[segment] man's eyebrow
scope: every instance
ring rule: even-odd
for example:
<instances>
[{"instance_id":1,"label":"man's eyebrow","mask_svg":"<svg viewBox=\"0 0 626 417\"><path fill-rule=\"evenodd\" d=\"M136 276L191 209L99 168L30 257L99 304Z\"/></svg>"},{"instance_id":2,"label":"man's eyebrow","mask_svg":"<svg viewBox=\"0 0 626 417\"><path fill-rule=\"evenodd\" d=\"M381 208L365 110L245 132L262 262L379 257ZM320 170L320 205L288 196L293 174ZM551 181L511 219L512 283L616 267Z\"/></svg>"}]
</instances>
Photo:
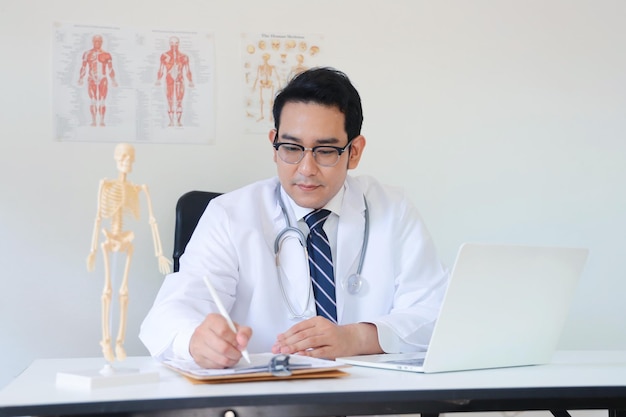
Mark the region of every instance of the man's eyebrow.
<instances>
[{"instance_id":1,"label":"man's eyebrow","mask_svg":"<svg viewBox=\"0 0 626 417\"><path fill-rule=\"evenodd\" d=\"M322 139L318 139L315 141L316 145L327 145L336 144L340 142L339 139L335 138L324 138ZM299 138L293 136L286 133L281 133L278 137L282 140L286 140L294 142L301 144L302 140Z\"/></svg>"},{"instance_id":2,"label":"man's eyebrow","mask_svg":"<svg viewBox=\"0 0 626 417\"><path fill-rule=\"evenodd\" d=\"M302 140L298 138L285 133L281 133L279 136L279 139L286 140L287 140L300 143Z\"/></svg>"}]
</instances>

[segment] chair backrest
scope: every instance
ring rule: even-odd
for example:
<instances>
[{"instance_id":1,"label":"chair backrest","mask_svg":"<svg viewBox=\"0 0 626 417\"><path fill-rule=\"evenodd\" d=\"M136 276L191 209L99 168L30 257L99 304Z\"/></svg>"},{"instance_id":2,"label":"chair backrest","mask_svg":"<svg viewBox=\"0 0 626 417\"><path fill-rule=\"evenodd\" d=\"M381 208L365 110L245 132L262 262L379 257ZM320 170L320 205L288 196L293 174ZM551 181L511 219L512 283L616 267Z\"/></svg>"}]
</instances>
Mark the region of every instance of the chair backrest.
<instances>
[{"instance_id":1,"label":"chair backrest","mask_svg":"<svg viewBox=\"0 0 626 417\"><path fill-rule=\"evenodd\" d=\"M181 196L178 200L176 206L176 215L173 256L173 269L176 273L179 269L179 258L184 253L186 246L210 200L222 194L221 193L201 191L189 191Z\"/></svg>"}]
</instances>

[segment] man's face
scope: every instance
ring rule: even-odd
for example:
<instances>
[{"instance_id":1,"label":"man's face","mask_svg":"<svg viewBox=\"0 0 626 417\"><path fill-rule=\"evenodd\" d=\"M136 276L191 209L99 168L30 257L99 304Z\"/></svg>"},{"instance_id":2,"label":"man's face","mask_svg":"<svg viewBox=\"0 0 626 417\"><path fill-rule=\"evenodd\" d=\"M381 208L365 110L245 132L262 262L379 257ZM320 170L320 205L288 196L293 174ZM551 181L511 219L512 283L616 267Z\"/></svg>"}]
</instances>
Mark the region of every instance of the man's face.
<instances>
[{"instance_id":1,"label":"man's face","mask_svg":"<svg viewBox=\"0 0 626 417\"><path fill-rule=\"evenodd\" d=\"M316 209L324 206L334 197L344 184L348 169L353 169L357 167L363 149L365 145L365 140L361 135L354 139L349 151L344 152L335 166L331 167L320 166L315 160L311 151L306 151L302 160L296 164L289 164L281 160L275 150L274 157L280 182L287 193L299 206ZM345 128L345 116L335 107L328 107L313 103L288 102L284 106L281 113L279 130L277 142L295 143L308 148L321 145L344 147L349 142ZM271 130L269 134L269 139L272 143L276 134L275 130Z\"/></svg>"}]
</instances>

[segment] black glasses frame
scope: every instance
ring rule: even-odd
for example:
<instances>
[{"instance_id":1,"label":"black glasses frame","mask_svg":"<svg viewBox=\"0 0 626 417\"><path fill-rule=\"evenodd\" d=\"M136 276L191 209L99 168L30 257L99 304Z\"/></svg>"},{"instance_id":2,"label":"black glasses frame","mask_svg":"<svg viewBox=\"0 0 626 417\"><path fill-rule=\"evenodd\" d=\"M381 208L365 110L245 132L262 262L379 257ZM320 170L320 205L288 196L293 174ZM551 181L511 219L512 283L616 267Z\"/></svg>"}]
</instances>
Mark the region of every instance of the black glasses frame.
<instances>
[{"instance_id":1,"label":"black glasses frame","mask_svg":"<svg viewBox=\"0 0 626 417\"><path fill-rule=\"evenodd\" d=\"M309 148L303 146L299 144L288 142L279 142L275 141L272 145L277 152L278 152L281 145L291 146L299 148L302 152L301 156L298 160L294 162L290 162L286 161L281 158L285 163L292 164L297 164L301 162L304 157L306 151L309 150L312 152L315 159L318 164L319 164L316 157L316 151L321 148L332 148L338 152L338 157L336 162L332 165L320 165L324 166L331 167L335 166L338 162L342 154L349 148L353 141L349 141L344 147L340 147L328 145L320 145Z\"/></svg>"}]
</instances>

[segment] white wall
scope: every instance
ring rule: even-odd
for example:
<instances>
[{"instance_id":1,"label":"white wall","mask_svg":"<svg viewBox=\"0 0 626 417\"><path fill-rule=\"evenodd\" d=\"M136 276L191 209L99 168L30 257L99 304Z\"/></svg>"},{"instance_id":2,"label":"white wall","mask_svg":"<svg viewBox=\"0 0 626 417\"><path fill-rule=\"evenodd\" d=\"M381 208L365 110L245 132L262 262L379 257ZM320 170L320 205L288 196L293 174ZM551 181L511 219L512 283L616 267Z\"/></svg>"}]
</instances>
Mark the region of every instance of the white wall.
<instances>
[{"instance_id":1,"label":"white wall","mask_svg":"<svg viewBox=\"0 0 626 417\"><path fill-rule=\"evenodd\" d=\"M175 1L0 0L0 39L2 92L0 102L0 266L0 388L37 357L99 356L102 261L99 253L95 272L87 273L85 266L95 213L98 180L116 175L112 144L53 141L51 86L52 21L116 26L214 31L216 40L217 82L217 137L214 145L137 145L137 160L130 181L149 184L166 254L171 254L175 203L180 194L192 189L227 191L275 173L265 134L242 134L240 119L239 44L241 32L325 33L327 61L350 75L363 96L368 147L358 172L379 176L383 181L405 187L421 210L445 261L452 264L458 246L465 241L507 242L590 247L591 255L561 343L563 349L626 349L624 294L626 290L626 71L626 3L621 0L459 0L427 1L405 0L232 1L182 0ZM135 335L162 281L153 255L145 209L141 221L131 226L137 235L131 277L127 348L130 355L147 354Z\"/></svg>"}]
</instances>

